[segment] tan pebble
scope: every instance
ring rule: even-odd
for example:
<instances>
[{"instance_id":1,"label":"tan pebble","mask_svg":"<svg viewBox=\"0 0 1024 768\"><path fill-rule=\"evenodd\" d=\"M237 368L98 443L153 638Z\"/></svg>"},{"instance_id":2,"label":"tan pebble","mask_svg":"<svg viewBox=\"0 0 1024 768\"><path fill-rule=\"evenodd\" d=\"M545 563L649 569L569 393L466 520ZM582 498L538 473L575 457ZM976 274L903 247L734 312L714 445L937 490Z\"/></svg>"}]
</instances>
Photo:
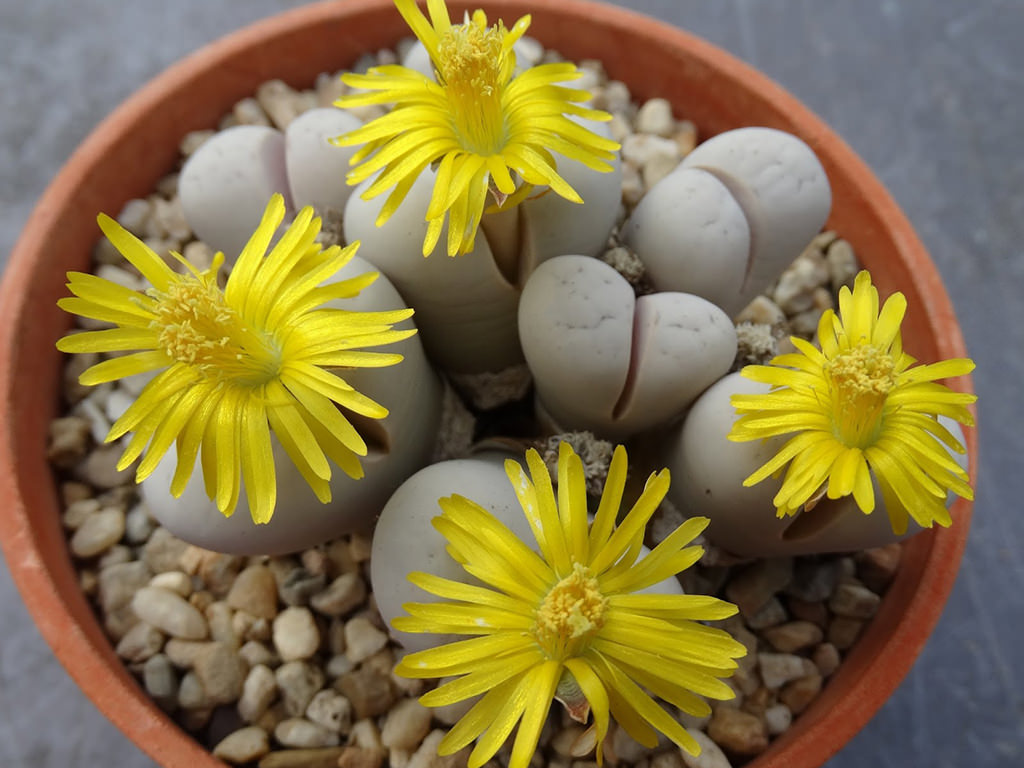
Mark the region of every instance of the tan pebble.
<instances>
[{"instance_id":1,"label":"tan pebble","mask_svg":"<svg viewBox=\"0 0 1024 768\"><path fill-rule=\"evenodd\" d=\"M325 670L330 678L338 678L354 669L356 667L351 660L343 654L332 655L328 661Z\"/></svg>"},{"instance_id":2,"label":"tan pebble","mask_svg":"<svg viewBox=\"0 0 1024 768\"><path fill-rule=\"evenodd\" d=\"M869 549L859 553L855 558L857 565L857 575L867 587L877 594L882 594L888 587L898 568L902 553L902 547L898 542L886 546Z\"/></svg>"},{"instance_id":3,"label":"tan pebble","mask_svg":"<svg viewBox=\"0 0 1024 768\"><path fill-rule=\"evenodd\" d=\"M348 698L352 705L357 718L361 719L377 716L386 713L395 699L388 677L374 670L360 667L340 677L335 684L336 688Z\"/></svg>"},{"instance_id":4,"label":"tan pebble","mask_svg":"<svg viewBox=\"0 0 1024 768\"><path fill-rule=\"evenodd\" d=\"M239 571L244 563L244 558L239 556L213 552L206 552L200 561L197 573L208 591L218 598L224 598L235 582Z\"/></svg>"},{"instance_id":5,"label":"tan pebble","mask_svg":"<svg viewBox=\"0 0 1024 768\"><path fill-rule=\"evenodd\" d=\"M316 693L310 701L305 713L306 718L335 732L346 734L351 729L352 721L352 708L350 703L343 695L332 690L321 690Z\"/></svg>"},{"instance_id":6,"label":"tan pebble","mask_svg":"<svg viewBox=\"0 0 1024 768\"><path fill-rule=\"evenodd\" d=\"M210 635L212 639L226 643L237 649L240 644L239 637L235 634L233 623L233 611L224 601L216 601L205 608L204 615L210 628Z\"/></svg>"},{"instance_id":7,"label":"tan pebble","mask_svg":"<svg viewBox=\"0 0 1024 768\"><path fill-rule=\"evenodd\" d=\"M188 575L178 571L170 571L157 574L150 580L149 586L162 588L175 593L186 599L192 592L192 580Z\"/></svg>"},{"instance_id":8,"label":"tan pebble","mask_svg":"<svg viewBox=\"0 0 1024 768\"><path fill-rule=\"evenodd\" d=\"M191 155L204 143L213 136L216 132L212 130L198 130L188 132L183 138L179 146L179 151L186 157Z\"/></svg>"},{"instance_id":9,"label":"tan pebble","mask_svg":"<svg viewBox=\"0 0 1024 768\"><path fill-rule=\"evenodd\" d=\"M381 650L387 645L388 637L366 618L357 617L346 622L344 631L346 648L345 653L353 663L359 663L369 658Z\"/></svg>"},{"instance_id":10,"label":"tan pebble","mask_svg":"<svg viewBox=\"0 0 1024 768\"><path fill-rule=\"evenodd\" d=\"M258 764L259 768L336 768L340 758L346 748L341 746L312 749L292 749L268 753Z\"/></svg>"},{"instance_id":11,"label":"tan pebble","mask_svg":"<svg viewBox=\"0 0 1024 768\"><path fill-rule=\"evenodd\" d=\"M349 746L344 749L337 761L338 768L380 768L387 753L381 748L377 749L353 746Z\"/></svg>"},{"instance_id":12,"label":"tan pebble","mask_svg":"<svg viewBox=\"0 0 1024 768\"><path fill-rule=\"evenodd\" d=\"M241 100L235 104L232 110L232 114L240 125L255 125L270 126L270 120L263 109L255 98L248 97Z\"/></svg>"},{"instance_id":13,"label":"tan pebble","mask_svg":"<svg viewBox=\"0 0 1024 768\"><path fill-rule=\"evenodd\" d=\"M766 709L764 713L764 721L769 734L775 736L782 734L789 728L792 722L793 713L786 705L780 703Z\"/></svg>"},{"instance_id":14,"label":"tan pebble","mask_svg":"<svg viewBox=\"0 0 1024 768\"><path fill-rule=\"evenodd\" d=\"M137 591L148 583L151 573L144 563L136 561L113 565L100 569L98 577L98 590L100 606L104 614L110 614L129 605Z\"/></svg>"},{"instance_id":15,"label":"tan pebble","mask_svg":"<svg viewBox=\"0 0 1024 768\"><path fill-rule=\"evenodd\" d=\"M332 106L335 101L341 97L344 91L340 78L322 72L317 78L315 84L317 103L319 107L327 107Z\"/></svg>"},{"instance_id":16,"label":"tan pebble","mask_svg":"<svg viewBox=\"0 0 1024 768\"><path fill-rule=\"evenodd\" d=\"M781 602L777 597L772 597L759 609L747 618L747 624L752 629L761 630L778 625L785 621L788 617L786 611Z\"/></svg>"},{"instance_id":17,"label":"tan pebble","mask_svg":"<svg viewBox=\"0 0 1024 768\"><path fill-rule=\"evenodd\" d=\"M824 629L827 625L829 617L829 613L827 607L824 602L810 602L794 597L788 597L786 601L786 605L791 616L797 620L809 622L818 626Z\"/></svg>"},{"instance_id":18,"label":"tan pebble","mask_svg":"<svg viewBox=\"0 0 1024 768\"><path fill-rule=\"evenodd\" d=\"M208 626L201 613L178 594L158 587L144 587L137 592L132 600L132 608L138 617L170 635L181 639L202 640L208 636Z\"/></svg>"},{"instance_id":19,"label":"tan pebble","mask_svg":"<svg viewBox=\"0 0 1024 768\"><path fill-rule=\"evenodd\" d=\"M719 708L709 722L707 735L724 750L735 754L748 756L758 754L768 746L768 740L765 725L758 717L737 709Z\"/></svg>"},{"instance_id":20,"label":"tan pebble","mask_svg":"<svg viewBox=\"0 0 1024 768\"><path fill-rule=\"evenodd\" d=\"M64 526L70 530L75 530L81 527L87 519L100 510L101 506L99 501L94 498L87 498L75 501L68 505L62 515L62 522Z\"/></svg>"},{"instance_id":21,"label":"tan pebble","mask_svg":"<svg viewBox=\"0 0 1024 768\"><path fill-rule=\"evenodd\" d=\"M829 608L836 614L856 619L865 619L873 617L881 601L880 597L863 586L847 583L837 585L836 590L829 601Z\"/></svg>"},{"instance_id":22,"label":"tan pebble","mask_svg":"<svg viewBox=\"0 0 1024 768\"><path fill-rule=\"evenodd\" d=\"M758 654L758 660L761 676L765 686L770 689L777 689L786 683L803 675L804 671L803 658L792 654L774 653L763 652Z\"/></svg>"},{"instance_id":23,"label":"tan pebble","mask_svg":"<svg viewBox=\"0 0 1024 768\"><path fill-rule=\"evenodd\" d=\"M617 112L629 110L633 108L631 93L627 84L618 80L609 80L605 85L603 89L604 93L605 107L600 107L610 112Z\"/></svg>"},{"instance_id":24,"label":"tan pebble","mask_svg":"<svg viewBox=\"0 0 1024 768\"><path fill-rule=\"evenodd\" d=\"M650 762L650 768L682 768L683 765L682 756L679 750L672 750L667 752L662 752L651 757Z\"/></svg>"},{"instance_id":25,"label":"tan pebble","mask_svg":"<svg viewBox=\"0 0 1024 768\"><path fill-rule=\"evenodd\" d=\"M625 163L622 168L622 198L628 207L635 207L645 193L645 187L639 170L631 165Z\"/></svg>"},{"instance_id":26,"label":"tan pebble","mask_svg":"<svg viewBox=\"0 0 1024 768\"><path fill-rule=\"evenodd\" d=\"M675 122L672 112L672 107L668 100L660 97L649 99L639 107L636 118L636 127L639 132L654 134L666 138L671 138L675 129Z\"/></svg>"},{"instance_id":27,"label":"tan pebble","mask_svg":"<svg viewBox=\"0 0 1024 768\"><path fill-rule=\"evenodd\" d=\"M310 600L311 607L320 613L330 616L341 616L353 610L365 601L367 592L365 583L358 573L350 572L343 574L336 579L324 590L312 596Z\"/></svg>"},{"instance_id":28,"label":"tan pebble","mask_svg":"<svg viewBox=\"0 0 1024 768\"><path fill-rule=\"evenodd\" d=\"M268 734L261 728L254 726L247 726L231 733L219 742L213 749L213 755L232 764L239 765L259 759L269 752L269 741Z\"/></svg>"},{"instance_id":29,"label":"tan pebble","mask_svg":"<svg viewBox=\"0 0 1024 768\"><path fill-rule=\"evenodd\" d=\"M168 571L179 570L179 560L189 545L176 537L163 527L157 527L150 536L143 548L142 555L142 560L154 574Z\"/></svg>"},{"instance_id":30,"label":"tan pebble","mask_svg":"<svg viewBox=\"0 0 1024 768\"><path fill-rule=\"evenodd\" d=\"M212 264L213 258L215 254L214 250L204 242L196 240L190 242L185 245L182 254L187 261L198 269L203 270L209 269Z\"/></svg>"},{"instance_id":31,"label":"tan pebble","mask_svg":"<svg viewBox=\"0 0 1024 768\"><path fill-rule=\"evenodd\" d=\"M815 673L795 680L786 685L779 694L780 701L788 707L795 716L803 712L819 693L822 687L823 679L820 673Z\"/></svg>"},{"instance_id":32,"label":"tan pebble","mask_svg":"<svg viewBox=\"0 0 1024 768\"><path fill-rule=\"evenodd\" d=\"M406 768L411 758L411 754L405 750L395 749L391 749L388 754L388 758L389 768Z\"/></svg>"},{"instance_id":33,"label":"tan pebble","mask_svg":"<svg viewBox=\"0 0 1024 768\"><path fill-rule=\"evenodd\" d=\"M726 598L736 604L744 618L753 615L760 609L778 592L784 589L792 579L793 573L792 558L765 558L740 568L733 576L726 589Z\"/></svg>"},{"instance_id":34,"label":"tan pebble","mask_svg":"<svg viewBox=\"0 0 1024 768\"><path fill-rule=\"evenodd\" d=\"M853 646L859 636L864 624L862 620L844 616L835 616L829 624L826 636L828 641L841 651L847 650Z\"/></svg>"},{"instance_id":35,"label":"tan pebble","mask_svg":"<svg viewBox=\"0 0 1024 768\"><path fill-rule=\"evenodd\" d=\"M728 684L737 689L743 696L747 696L757 690L761 686L761 681L758 675L748 666L738 666L736 670L730 679Z\"/></svg>"},{"instance_id":36,"label":"tan pebble","mask_svg":"<svg viewBox=\"0 0 1024 768\"><path fill-rule=\"evenodd\" d=\"M806 621L794 621L766 629L761 633L776 650L785 653L791 653L808 648L821 642L823 635L822 628L813 623Z\"/></svg>"},{"instance_id":37,"label":"tan pebble","mask_svg":"<svg viewBox=\"0 0 1024 768\"><path fill-rule=\"evenodd\" d=\"M410 758L407 768L466 768L468 764L468 759L471 752L471 746L466 747L452 754L442 756L438 755L438 748L446 733L439 729L435 729L426 736L420 746Z\"/></svg>"},{"instance_id":38,"label":"tan pebble","mask_svg":"<svg viewBox=\"0 0 1024 768\"><path fill-rule=\"evenodd\" d=\"M741 708L745 711L762 717L767 708L775 704L777 699L776 692L765 687L761 686L746 695Z\"/></svg>"},{"instance_id":39,"label":"tan pebble","mask_svg":"<svg viewBox=\"0 0 1024 768\"><path fill-rule=\"evenodd\" d=\"M786 316L782 309L770 298L763 295L758 295L736 316L736 323L748 322L757 325L766 325L774 327L781 327L786 321Z\"/></svg>"},{"instance_id":40,"label":"tan pebble","mask_svg":"<svg viewBox=\"0 0 1024 768\"><path fill-rule=\"evenodd\" d=\"M841 662L841 657L837 648L832 643L826 642L819 645L813 652L812 659L818 670L824 677L828 677L837 670Z\"/></svg>"},{"instance_id":41,"label":"tan pebble","mask_svg":"<svg viewBox=\"0 0 1024 768\"><path fill-rule=\"evenodd\" d=\"M164 642L164 635L156 628L144 622L139 622L134 626L121 638L116 647L116 652L119 657L130 663L137 663L144 662L162 649Z\"/></svg>"},{"instance_id":42,"label":"tan pebble","mask_svg":"<svg viewBox=\"0 0 1024 768\"><path fill-rule=\"evenodd\" d=\"M360 566L354 560L350 551L349 542L344 539L337 539L326 545L325 552L330 562L330 571L340 574L352 572L358 572Z\"/></svg>"},{"instance_id":43,"label":"tan pebble","mask_svg":"<svg viewBox=\"0 0 1024 768\"><path fill-rule=\"evenodd\" d=\"M193 671L187 671L181 680L178 692L178 705L187 710L205 710L212 707L201 684Z\"/></svg>"},{"instance_id":44,"label":"tan pebble","mask_svg":"<svg viewBox=\"0 0 1024 768\"><path fill-rule=\"evenodd\" d=\"M155 522L142 504L135 504L125 515L125 541L134 545L144 544L149 538L156 526Z\"/></svg>"},{"instance_id":45,"label":"tan pebble","mask_svg":"<svg viewBox=\"0 0 1024 768\"><path fill-rule=\"evenodd\" d=\"M243 721L252 723L259 719L278 695L277 682L274 672L262 663L252 666L246 676L237 705L238 712Z\"/></svg>"},{"instance_id":46,"label":"tan pebble","mask_svg":"<svg viewBox=\"0 0 1024 768\"><path fill-rule=\"evenodd\" d=\"M274 728L274 738L284 746L306 748L338 746L339 742L339 735L317 724L303 718L293 717L282 721Z\"/></svg>"},{"instance_id":47,"label":"tan pebble","mask_svg":"<svg viewBox=\"0 0 1024 768\"><path fill-rule=\"evenodd\" d=\"M273 651L262 642L255 640L248 640L239 650L239 654L247 663L251 667L261 664L269 666L279 664L280 660Z\"/></svg>"},{"instance_id":48,"label":"tan pebble","mask_svg":"<svg viewBox=\"0 0 1024 768\"><path fill-rule=\"evenodd\" d=\"M354 562L361 563L369 561L371 553L371 541L367 536L360 534L352 534L350 541L350 553Z\"/></svg>"},{"instance_id":49,"label":"tan pebble","mask_svg":"<svg viewBox=\"0 0 1024 768\"><path fill-rule=\"evenodd\" d=\"M608 125L610 134L613 140L621 144L626 137L632 133L632 127L628 117L618 113L614 113Z\"/></svg>"},{"instance_id":50,"label":"tan pebble","mask_svg":"<svg viewBox=\"0 0 1024 768\"><path fill-rule=\"evenodd\" d=\"M50 422L48 434L47 457L48 461L59 468L69 468L84 458L91 444L90 431L90 423L87 419L75 416L68 416L55 419Z\"/></svg>"},{"instance_id":51,"label":"tan pebble","mask_svg":"<svg viewBox=\"0 0 1024 768\"><path fill-rule=\"evenodd\" d=\"M74 481L68 481L60 484L61 503L65 508L76 502L85 500L93 497L93 490L86 484Z\"/></svg>"},{"instance_id":52,"label":"tan pebble","mask_svg":"<svg viewBox=\"0 0 1024 768\"><path fill-rule=\"evenodd\" d=\"M284 130L288 125L299 113L296 103L298 94L289 86L278 78L263 83L257 88L256 99L277 129Z\"/></svg>"},{"instance_id":53,"label":"tan pebble","mask_svg":"<svg viewBox=\"0 0 1024 768\"><path fill-rule=\"evenodd\" d=\"M164 651L172 662L178 667L184 669L189 669L193 667L196 659L201 650L209 644L207 641L199 641L171 638L165 643Z\"/></svg>"},{"instance_id":54,"label":"tan pebble","mask_svg":"<svg viewBox=\"0 0 1024 768\"><path fill-rule=\"evenodd\" d=\"M290 606L306 606L314 595L322 591L326 583L326 576L322 573L317 574L311 573L305 568L301 566L297 566L283 575L277 573L278 587L278 593L282 601Z\"/></svg>"},{"instance_id":55,"label":"tan pebble","mask_svg":"<svg viewBox=\"0 0 1024 768\"><path fill-rule=\"evenodd\" d=\"M126 202L117 218L120 225L136 236L141 237L145 235L147 221L152 214L152 205L150 201L145 199L133 199Z\"/></svg>"},{"instance_id":56,"label":"tan pebble","mask_svg":"<svg viewBox=\"0 0 1024 768\"><path fill-rule=\"evenodd\" d=\"M83 593L91 597L95 597L98 590L98 576L95 570L87 568L79 570L79 586Z\"/></svg>"},{"instance_id":57,"label":"tan pebble","mask_svg":"<svg viewBox=\"0 0 1024 768\"><path fill-rule=\"evenodd\" d=\"M359 747L371 749L384 749L376 722L373 719L363 718L354 723L350 733L349 742Z\"/></svg>"},{"instance_id":58,"label":"tan pebble","mask_svg":"<svg viewBox=\"0 0 1024 768\"><path fill-rule=\"evenodd\" d=\"M656 155L647 161L641 168L641 174L644 184L648 190L651 188L677 168L679 164L679 158L665 155Z\"/></svg>"},{"instance_id":59,"label":"tan pebble","mask_svg":"<svg viewBox=\"0 0 1024 768\"><path fill-rule=\"evenodd\" d=\"M77 477L100 489L110 489L133 481L134 471L134 464L122 470L116 469L124 447L118 443L113 443L106 445L98 446L88 453L84 459L75 466L74 471Z\"/></svg>"},{"instance_id":60,"label":"tan pebble","mask_svg":"<svg viewBox=\"0 0 1024 768\"><path fill-rule=\"evenodd\" d=\"M827 246L826 257L832 289L837 291L844 286L852 289L855 277L859 269L856 256L850 243L841 239L836 239ZM835 233L824 233L832 235L835 239Z\"/></svg>"},{"instance_id":61,"label":"tan pebble","mask_svg":"<svg viewBox=\"0 0 1024 768\"><path fill-rule=\"evenodd\" d=\"M302 607L289 607L275 617L272 627L273 643L283 661L309 659L319 647L320 639L319 631L310 609Z\"/></svg>"},{"instance_id":62,"label":"tan pebble","mask_svg":"<svg viewBox=\"0 0 1024 768\"><path fill-rule=\"evenodd\" d=\"M180 176L177 172L164 175L157 183L155 188L158 194L168 199L173 200L177 195Z\"/></svg>"},{"instance_id":63,"label":"tan pebble","mask_svg":"<svg viewBox=\"0 0 1024 768\"><path fill-rule=\"evenodd\" d=\"M166 656L158 653L152 656L144 663L142 673L144 686L147 692L161 708L169 711L174 709L177 705L178 682L174 667Z\"/></svg>"},{"instance_id":64,"label":"tan pebble","mask_svg":"<svg viewBox=\"0 0 1024 768\"><path fill-rule=\"evenodd\" d=\"M220 642L214 642L208 644L197 653L193 666L194 672L201 683L211 703L218 704L234 703L241 695L247 672L246 664L231 644Z\"/></svg>"},{"instance_id":65,"label":"tan pebble","mask_svg":"<svg viewBox=\"0 0 1024 768\"><path fill-rule=\"evenodd\" d=\"M253 723L257 725L265 730L269 733L273 733L278 724L288 718L288 714L285 710L282 702L278 701L272 703Z\"/></svg>"},{"instance_id":66,"label":"tan pebble","mask_svg":"<svg viewBox=\"0 0 1024 768\"><path fill-rule=\"evenodd\" d=\"M678 163L681 157L678 145L672 140L649 134L639 133L634 133L625 137L622 143L622 157L628 164L641 168L653 160L657 158Z\"/></svg>"},{"instance_id":67,"label":"tan pebble","mask_svg":"<svg viewBox=\"0 0 1024 768\"><path fill-rule=\"evenodd\" d=\"M128 547L121 544L114 544L103 553L100 557L97 564L100 569L105 568L112 565L125 563L133 560L133 551Z\"/></svg>"},{"instance_id":68,"label":"tan pebble","mask_svg":"<svg viewBox=\"0 0 1024 768\"><path fill-rule=\"evenodd\" d=\"M280 666L275 672L278 687L281 693L286 712L296 718L303 715L316 692L322 688L325 681L323 671L318 666L302 661L288 661Z\"/></svg>"},{"instance_id":69,"label":"tan pebble","mask_svg":"<svg viewBox=\"0 0 1024 768\"><path fill-rule=\"evenodd\" d=\"M429 731L432 718L431 711L414 699L407 699L402 700L387 713L381 732L381 740L384 746L391 750L397 749L412 752L418 747Z\"/></svg>"},{"instance_id":70,"label":"tan pebble","mask_svg":"<svg viewBox=\"0 0 1024 768\"><path fill-rule=\"evenodd\" d=\"M188 598L188 602L201 612L205 612L216 600L214 596L204 589L193 592Z\"/></svg>"},{"instance_id":71,"label":"tan pebble","mask_svg":"<svg viewBox=\"0 0 1024 768\"><path fill-rule=\"evenodd\" d=\"M731 768L731 764L719 746L707 735L703 731L689 728L688 732L700 746L700 754L696 756L690 755L687 751L680 750L679 753L683 763L688 768Z\"/></svg>"},{"instance_id":72,"label":"tan pebble","mask_svg":"<svg viewBox=\"0 0 1024 768\"><path fill-rule=\"evenodd\" d=\"M682 120L677 123L676 130L672 138L676 143L680 150L681 155L684 157L696 148L698 141L698 132L695 124L688 120Z\"/></svg>"},{"instance_id":73,"label":"tan pebble","mask_svg":"<svg viewBox=\"0 0 1024 768\"><path fill-rule=\"evenodd\" d=\"M331 565L331 560L326 552L320 548L312 548L302 552L300 559L303 567L309 572L316 575L329 573Z\"/></svg>"}]
</instances>

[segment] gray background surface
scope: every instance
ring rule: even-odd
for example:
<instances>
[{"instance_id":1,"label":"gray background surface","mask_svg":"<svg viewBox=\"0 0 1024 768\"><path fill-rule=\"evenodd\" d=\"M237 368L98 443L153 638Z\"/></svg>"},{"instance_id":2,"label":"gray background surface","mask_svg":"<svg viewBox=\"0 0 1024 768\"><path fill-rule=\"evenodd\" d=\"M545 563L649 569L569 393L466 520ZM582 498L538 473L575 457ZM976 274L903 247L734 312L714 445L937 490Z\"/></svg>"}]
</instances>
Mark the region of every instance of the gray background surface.
<instances>
[{"instance_id":1,"label":"gray background surface","mask_svg":"<svg viewBox=\"0 0 1024 768\"><path fill-rule=\"evenodd\" d=\"M975 362L982 438L978 497L966 557L942 621L908 678L871 723L828 766L996 767L1024 765L1024 558L1022 398L1024 315L1020 293L1024 268L1024 0L622 0L618 3L681 26L738 55L781 83L833 126L874 169L909 216L945 278ZM302 3L289 0L0 0L0 258L5 259L39 194L94 124L147 80L187 52L247 22ZM3 768L105 766L140 768L153 764L92 707L56 662L29 619L5 567L0 562L0 764Z\"/></svg>"}]
</instances>

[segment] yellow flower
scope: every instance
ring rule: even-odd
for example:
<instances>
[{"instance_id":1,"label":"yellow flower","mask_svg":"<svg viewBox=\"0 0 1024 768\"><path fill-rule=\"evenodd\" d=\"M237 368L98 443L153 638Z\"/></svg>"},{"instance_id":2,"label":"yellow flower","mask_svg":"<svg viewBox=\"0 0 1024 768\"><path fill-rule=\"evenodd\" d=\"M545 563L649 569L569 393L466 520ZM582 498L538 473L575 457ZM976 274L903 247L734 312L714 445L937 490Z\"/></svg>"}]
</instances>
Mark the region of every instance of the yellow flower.
<instances>
[{"instance_id":1,"label":"yellow flower","mask_svg":"<svg viewBox=\"0 0 1024 768\"><path fill-rule=\"evenodd\" d=\"M584 723L592 710L598 761L611 716L639 743L654 747L659 730L692 755L700 752L699 744L644 689L697 717L711 712L700 695L729 700L735 692L717 677L730 675L746 649L725 632L696 622L731 617L737 608L714 597L642 593L695 563L704 551L700 546L685 546L708 525L706 517L689 519L645 557L639 558L646 524L662 500L670 483L667 470L651 475L639 499L617 527L616 521L626 481L627 455L621 445L616 449L596 516L588 525L585 481L580 458L563 441L559 450L556 493L544 462L534 449L526 454L529 475L518 462L507 460L505 468L536 540L539 554L481 506L459 495L439 500L443 513L432 522L448 543L448 552L465 568L470 584L418 572L408 575L413 584L450 602L406 604L409 616L395 619L392 626L401 631L469 635L474 637L405 656L395 671L415 679L461 676L420 697L425 706L443 706L484 694L442 741L438 753L451 754L480 737L468 761L471 768L484 764L519 725L508 768L524 768L529 764L553 696L564 703L572 716Z\"/></svg>"},{"instance_id":2,"label":"yellow flower","mask_svg":"<svg viewBox=\"0 0 1024 768\"><path fill-rule=\"evenodd\" d=\"M818 329L821 350L798 338L792 339L799 352L777 356L769 366L748 366L741 372L748 379L772 385L770 393L732 396L732 402L739 415L728 438L740 442L794 433L775 456L743 482L749 486L779 472L789 463L781 489L774 499L779 517L795 514L804 504L808 510L824 493L832 500L852 494L859 508L866 514L875 510L872 472L877 480L895 533L905 533L910 516L922 527L952 523L946 505L948 490L969 499L974 498L967 473L948 455L946 446L961 454L965 449L936 418L939 414L966 425L974 424L967 407L976 396L953 391L936 380L968 374L975 366L970 359L952 359L928 365L913 365L917 361L903 351L900 329L907 302L900 292L889 297L879 313L879 297L867 270L857 275L852 293L846 286L839 293L839 316L829 309L822 317Z\"/></svg>"},{"instance_id":3,"label":"yellow flower","mask_svg":"<svg viewBox=\"0 0 1024 768\"><path fill-rule=\"evenodd\" d=\"M508 31L501 22L490 28L483 10L477 10L465 24L451 25L444 0L428 0L429 22L412 0L395 0L396 7L429 53L436 72L436 81L408 68L396 65L376 67L364 75L348 74L341 79L347 84L370 92L342 97L335 105L346 108L374 104L394 104L392 111L333 141L340 146L364 145L353 158L348 183L355 185L381 171L362 196L368 200L393 187L376 223L379 227L395 212L414 182L427 167L437 163L437 174L426 218L429 226L422 250L426 257L435 247L447 214L449 221L447 248L449 257L471 251L489 191L500 209L511 207L524 199L534 185L546 185L563 197L581 204L581 196L558 174L552 150L598 171L608 171L618 144L597 135L569 119L568 115L594 120L610 120L610 115L578 105L590 96L584 91L570 89L558 84L581 76L570 62L540 65L514 76L516 61L513 46L529 27L530 16L524 16Z\"/></svg>"},{"instance_id":4,"label":"yellow flower","mask_svg":"<svg viewBox=\"0 0 1024 768\"><path fill-rule=\"evenodd\" d=\"M277 500L270 428L322 502L330 501L328 458L354 478L363 475L357 455L366 455L366 444L340 408L372 419L386 416L387 409L356 391L328 368L394 365L402 355L357 350L400 341L416 331L391 329L413 311L355 312L322 307L328 301L355 296L378 277L377 272L324 284L353 257L358 244L322 250L314 241L321 227L310 208L303 209L269 254L265 253L286 212L281 195L274 195L221 291L217 281L224 254L218 253L210 270L201 272L175 253L189 271L178 275L152 250L104 214L97 219L102 230L119 251L151 284L144 294L89 274L70 272L68 287L75 297L61 299L57 305L71 313L114 324L114 328L67 335L56 344L63 352L135 352L100 362L82 373L81 384L95 385L146 372L159 371L106 436L108 442L134 431L117 467L124 470L146 450L135 477L139 483L150 474L173 443L177 442L177 464L170 492L179 497L190 479L199 449L206 491L225 515L233 513L244 481L254 522L269 522Z\"/></svg>"}]
</instances>

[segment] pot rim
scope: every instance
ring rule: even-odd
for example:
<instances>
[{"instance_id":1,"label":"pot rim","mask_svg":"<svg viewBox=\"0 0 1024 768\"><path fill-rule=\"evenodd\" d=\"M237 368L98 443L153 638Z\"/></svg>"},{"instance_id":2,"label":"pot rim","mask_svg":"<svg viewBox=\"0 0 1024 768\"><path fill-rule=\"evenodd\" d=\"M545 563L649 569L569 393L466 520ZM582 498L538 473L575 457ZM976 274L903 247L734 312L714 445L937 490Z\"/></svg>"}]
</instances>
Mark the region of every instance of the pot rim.
<instances>
[{"instance_id":1,"label":"pot rim","mask_svg":"<svg viewBox=\"0 0 1024 768\"><path fill-rule=\"evenodd\" d=\"M30 477L49 476L44 442L28 446L15 433L18 381L33 371L19 351L21 337L32 320L39 257L66 207L117 145L153 110L164 110L207 71L222 69L227 78L246 52L258 52L272 41L327 23L342 31L346 19L396 15L390 0L343 0L308 5L258 21L209 44L168 68L131 96L94 129L66 163L39 200L13 250L0 292L0 359L9 364L0 367L0 543L14 579L35 622L59 660L99 709L152 758L171 768L221 765L163 714L117 658L83 595L67 594L70 555L64 546L63 562L44 556L42 548L54 538L33 524L33 509L60 512L55 488L33 488ZM865 725L906 675L938 620L952 586L967 537L972 504L960 498L953 507L954 526L922 532L905 547L900 569L878 612L833 679L793 727L750 764L750 768L808 768L821 765ZM654 47L683 56L739 89L741 102L748 91L783 116L788 127L816 150L831 178L849 179L856 202L886 227L902 257L902 276L912 280L921 296L917 311L933 334L937 358L966 357L963 339L939 274L902 211L869 169L833 131L784 89L739 59L691 34L632 11L586 0L457 0L448 4L454 15L480 5L505 20L530 12L535 19L531 30L543 42L548 21L610 27L614 34L649 39ZM977 429L966 429L966 443L972 475L977 478ZM386 22L386 39L397 40L405 24ZM273 64L256 56L251 69L273 73ZM973 391L969 375L950 383L959 391ZM841 693L835 683L841 677L851 686ZM655 95L659 84L649 82L646 96ZM239 83L254 75L249 71L238 74Z\"/></svg>"}]
</instances>

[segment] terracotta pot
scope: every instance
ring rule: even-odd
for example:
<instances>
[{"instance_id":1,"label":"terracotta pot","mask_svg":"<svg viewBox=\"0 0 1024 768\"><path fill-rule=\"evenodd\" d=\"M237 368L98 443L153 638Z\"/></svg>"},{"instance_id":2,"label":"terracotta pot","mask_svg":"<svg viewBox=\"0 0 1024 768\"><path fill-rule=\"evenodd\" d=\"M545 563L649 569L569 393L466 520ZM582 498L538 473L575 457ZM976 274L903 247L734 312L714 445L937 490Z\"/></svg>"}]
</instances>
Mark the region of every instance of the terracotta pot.
<instances>
[{"instance_id":1,"label":"terracotta pot","mask_svg":"<svg viewBox=\"0 0 1024 768\"><path fill-rule=\"evenodd\" d=\"M59 659L100 709L151 757L169 768L196 768L220 765L157 708L118 660L79 586L61 527L57 493L45 456L48 423L58 412L62 360L53 343L69 328L70 318L54 306L65 290L65 271L87 269L92 246L97 240L96 213L117 213L127 199L147 194L175 162L180 138L189 130L212 127L236 100L252 93L263 80L278 77L296 86L309 86L318 72L342 69L362 53L391 45L408 32L390 0L348 0L308 6L250 26L192 55L151 82L97 128L58 175L36 207L12 255L0 299L0 382L3 433L0 445L0 526L5 556L29 610ZM488 0L486 10L508 22L532 12L531 34L573 59L601 58L611 76L629 83L635 98L666 97L699 126L701 138L746 124L771 126L798 134L816 150L831 180L835 198L829 225L850 241L884 295L899 288L911 305L904 328L906 344L922 361L965 356L961 334L940 278L909 223L877 179L840 138L795 99L765 77L718 49L685 33L633 13L580 0ZM934 626L951 589L968 531L970 504L957 501L952 528L927 531L908 543L899 572L874 620L820 696L787 733L751 764L752 768L819 766L845 744L872 716L906 674ZM976 473L977 437L972 429L966 435L972 470ZM457 17L469 3L457 0L449 4ZM952 383L969 391L969 379Z\"/></svg>"}]
</instances>

